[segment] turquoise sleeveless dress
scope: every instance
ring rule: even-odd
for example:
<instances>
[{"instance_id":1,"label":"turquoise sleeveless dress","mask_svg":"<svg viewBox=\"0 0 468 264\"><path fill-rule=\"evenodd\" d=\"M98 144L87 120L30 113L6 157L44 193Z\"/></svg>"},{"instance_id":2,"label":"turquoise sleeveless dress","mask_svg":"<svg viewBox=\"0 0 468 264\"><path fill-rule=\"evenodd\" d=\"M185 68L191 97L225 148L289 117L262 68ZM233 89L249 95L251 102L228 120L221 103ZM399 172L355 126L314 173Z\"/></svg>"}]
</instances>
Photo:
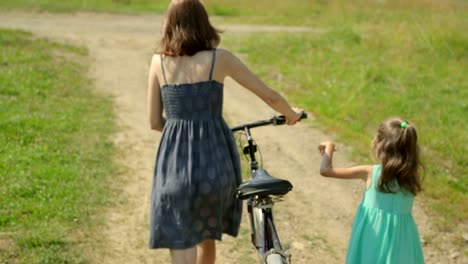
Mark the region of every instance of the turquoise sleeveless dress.
<instances>
[{"instance_id":1,"label":"turquoise sleeveless dress","mask_svg":"<svg viewBox=\"0 0 468 264\"><path fill-rule=\"evenodd\" d=\"M240 226L242 210L242 201L236 198L237 186L242 182L240 162L236 144L232 133L222 116L223 96L223 84L212 79L213 69L216 57L216 50L213 50L213 58L209 78L205 81L193 83L175 84L167 84L162 57L161 62L165 83L161 89L162 100L166 116L166 121L162 134L155 164L151 201L150 222L150 248L188 249L205 240L221 240L223 233L233 236L237 236Z\"/></svg>"},{"instance_id":2,"label":"turquoise sleeveless dress","mask_svg":"<svg viewBox=\"0 0 468 264\"><path fill-rule=\"evenodd\" d=\"M411 212L413 206L414 196L410 193L403 190L396 193L384 193L379 191L378 186L378 182L381 170L381 165L374 165L371 184L364 194L362 201L357 210L352 230L346 259L346 263L351 264L403 264L424 263L424 259L418 231L413 217Z\"/></svg>"}]
</instances>

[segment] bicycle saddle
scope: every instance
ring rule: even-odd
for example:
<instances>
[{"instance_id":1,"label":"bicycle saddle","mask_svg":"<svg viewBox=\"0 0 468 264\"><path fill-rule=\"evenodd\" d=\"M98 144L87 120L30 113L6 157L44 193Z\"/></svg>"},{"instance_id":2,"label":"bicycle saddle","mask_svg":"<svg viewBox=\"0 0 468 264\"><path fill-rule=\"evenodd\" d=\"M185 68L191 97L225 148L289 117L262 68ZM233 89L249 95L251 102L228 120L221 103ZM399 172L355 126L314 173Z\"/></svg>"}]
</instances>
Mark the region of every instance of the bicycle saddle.
<instances>
[{"instance_id":1,"label":"bicycle saddle","mask_svg":"<svg viewBox=\"0 0 468 264\"><path fill-rule=\"evenodd\" d=\"M287 193L292 190L292 185L289 181L276 178L269 175L267 171L262 169L257 169L253 174L253 178L241 184L238 188L238 199L248 199L249 197L259 195L259 196L274 195L283 195Z\"/></svg>"}]
</instances>

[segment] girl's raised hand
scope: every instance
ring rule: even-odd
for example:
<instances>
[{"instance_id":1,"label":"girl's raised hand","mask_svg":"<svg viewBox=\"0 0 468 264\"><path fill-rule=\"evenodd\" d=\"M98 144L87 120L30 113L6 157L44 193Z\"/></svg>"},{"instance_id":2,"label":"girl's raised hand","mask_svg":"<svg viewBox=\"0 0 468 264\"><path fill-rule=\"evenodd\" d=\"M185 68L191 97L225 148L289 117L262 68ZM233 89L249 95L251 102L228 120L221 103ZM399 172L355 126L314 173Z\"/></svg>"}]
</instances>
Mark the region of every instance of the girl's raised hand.
<instances>
[{"instance_id":1,"label":"girl's raised hand","mask_svg":"<svg viewBox=\"0 0 468 264\"><path fill-rule=\"evenodd\" d=\"M322 155L326 152L327 148L330 152L334 152L335 150L335 145L332 141L321 142L318 148L321 155Z\"/></svg>"}]
</instances>

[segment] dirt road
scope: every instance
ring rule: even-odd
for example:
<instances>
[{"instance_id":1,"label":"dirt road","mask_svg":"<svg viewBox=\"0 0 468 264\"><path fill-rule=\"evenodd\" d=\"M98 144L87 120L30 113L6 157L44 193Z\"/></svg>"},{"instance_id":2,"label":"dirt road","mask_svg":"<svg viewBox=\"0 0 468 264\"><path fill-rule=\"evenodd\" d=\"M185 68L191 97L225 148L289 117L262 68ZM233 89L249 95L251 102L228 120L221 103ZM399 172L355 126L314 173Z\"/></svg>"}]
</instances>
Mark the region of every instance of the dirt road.
<instances>
[{"instance_id":1,"label":"dirt road","mask_svg":"<svg viewBox=\"0 0 468 264\"><path fill-rule=\"evenodd\" d=\"M155 153L160 134L150 131L146 116L146 82L148 65L160 31L162 17L148 15L136 16L84 13L70 15L38 13L16 13L0 13L0 27L18 28L31 31L38 36L52 39L56 41L88 46L93 62L90 75L94 79L96 92L114 97L120 130L114 137L118 150L117 161L122 166L111 187L116 193L116 203L106 210L106 222L102 224L102 231L91 238L88 250L93 263L170 263L167 250L147 250L149 197ZM316 147L319 142L333 137L321 133L312 119L293 127L268 127L256 129L253 134L262 151L265 168L273 175L289 179L295 188L282 202L276 205L277 225L283 241L292 248L288 251L293 254L293 263L343 263L354 213L363 191L363 185L358 182L349 182L321 178L318 173L319 157ZM274 113L265 104L233 81L227 80L225 87L225 111L227 119L232 125L269 117ZM454 257L449 246L431 239L439 235L432 232L427 216L416 205L415 214L422 238L426 239L425 252L427 263L463 263L462 257ZM256 257L250 245L247 222L245 216L239 239L226 238L218 244L219 252L218 263L255 263ZM308 30L303 28L217 25L225 31L223 38L240 37L246 32L287 30L292 31ZM336 164L351 165L351 161L345 160L348 147L341 145Z\"/></svg>"}]
</instances>

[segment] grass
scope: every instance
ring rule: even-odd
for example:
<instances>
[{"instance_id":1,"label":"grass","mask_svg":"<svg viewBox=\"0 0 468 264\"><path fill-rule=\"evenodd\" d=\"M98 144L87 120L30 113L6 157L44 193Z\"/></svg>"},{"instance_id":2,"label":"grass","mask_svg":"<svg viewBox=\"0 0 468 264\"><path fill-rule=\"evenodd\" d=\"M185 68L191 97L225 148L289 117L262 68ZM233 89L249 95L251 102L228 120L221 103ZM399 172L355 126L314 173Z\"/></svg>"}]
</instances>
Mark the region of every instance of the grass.
<instances>
[{"instance_id":1,"label":"grass","mask_svg":"<svg viewBox=\"0 0 468 264\"><path fill-rule=\"evenodd\" d=\"M320 6L313 1L305 0L298 0L286 2L275 0L259 0L255 1L245 0L234 1L230 0L205 0L204 3L210 15L224 17L231 20L235 23L239 23L239 17L243 21L250 23L287 24L302 24L307 23L309 14L311 7L317 13ZM68 12L85 11L131 13L146 13L151 12L160 13L164 13L171 0L162 0L158 1L150 0L71 0L64 1L50 0L1 0L0 7L4 10L17 10L57 12ZM262 10L262 12L257 11Z\"/></svg>"},{"instance_id":2,"label":"grass","mask_svg":"<svg viewBox=\"0 0 468 264\"><path fill-rule=\"evenodd\" d=\"M5 10L22 10L31 11L64 12L89 11L106 12L133 13L150 12L163 13L167 7L169 2L168 0L161 1L141 0L69 0L65 1L49 0L1 0L0 7Z\"/></svg>"},{"instance_id":3,"label":"grass","mask_svg":"<svg viewBox=\"0 0 468 264\"><path fill-rule=\"evenodd\" d=\"M0 232L0 258L8 263L85 263L80 247L85 235L92 231L93 225L91 220L97 208L106 204L105 178L114 170L111 158L114 150L109 137L114 128L112 106L109 99L92 94L90 90L91 82L85 77L88 69L86 65L87 49L54 43L34 38L29 32L0 29Z\"/></svg>"},{"instance_id":4,"label":"grass","mask_svg":"<svg viewBox=\"0 0 468 264\"><path fill-rule=\"evenodd\" d=\"M220 17L223 21L229 23L291 25L321 26L325 24L336 25L352 21L357 22L372 20L378 20L389 11L397 10L407 16L412 16L420 14L422 9L435 12L461 9L466 8L466 0L444 0L440 1L422 0L396 0L392 1L378 0L329 1L321 0L312 1L308 0L295 0L291 1L273 0L239 0L235 1L229 0L204 0L203 2L209 14ZM51 0L1 0L0 5L1 10L17 10L57 12L65 12L88 11L97 12L140 13L164 13L171 0L69 0L65 1ZM402 17L389 17L398 19Z\"/></svg>"},{"instance_id":5,"label":"grass","mask_svg":"<svg viewBox=\"0 0 468 264\"><path fill-rule=\"evenodd\" d=\"M280 89L296 104L314 113L322 124L339 135L338 139L355 147L356 160L368 162L369 145L375 130L380 122L388 116L401 115L417 126L426 166L425 190L423 198L428 206L428 212L433 212L441 229L457 230L458 224L468 219L468 203L467 152L468 108L466 99L468 95L467 61L468 57L468 36L464 27L467 23L466 8L460 9L457 1L447 1L436 10L432 5L422 5L423 1L409 1L398 4L383 4L376 10L374 5L361 6L359 0L354 8L351 3L337 8L335 1L329 1L315 21L316 25L327 30L322 33L299 34L295 33L263 33L260 38L256 35L234 39L226 38L222 44L247 55L248 61L255 71L273 87Z\"/></svg>"}]
</instances>

